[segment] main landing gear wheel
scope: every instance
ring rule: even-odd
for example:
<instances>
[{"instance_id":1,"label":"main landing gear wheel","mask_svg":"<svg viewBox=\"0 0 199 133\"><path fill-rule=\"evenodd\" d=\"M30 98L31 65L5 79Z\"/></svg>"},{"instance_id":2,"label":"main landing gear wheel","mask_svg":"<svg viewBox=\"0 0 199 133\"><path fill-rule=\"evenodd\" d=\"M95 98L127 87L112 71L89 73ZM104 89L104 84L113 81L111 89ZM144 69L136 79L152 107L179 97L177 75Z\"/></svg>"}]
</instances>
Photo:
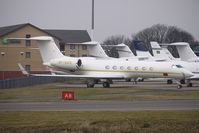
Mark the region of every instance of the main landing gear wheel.
<instances>
[{"instance_id":1,"label":"main landing gear wheel","mask_svg":"<svg viewBox=\"0 0 199 133\"><path fill-rule=\"evenodd\" d=\"M183 79L181 80L180 81L181 84L185 84L185 80Z\"/></svg>"},{"instance_id":2,"label":"main landing gear wheel","mask_svg":"<svg viewBox=\"0 0 199 133\"><path fill-rule=\"evenodd\" d=\"M181 89L182 87L182 85L178 85L177 88L177 89Z\"/></svg>"},{"instance_id":3,"label":"main landing gear wheel","mask_svg":"<svg viewBox=\"0 0 199 133\"><path fill-rule=\"evenodd\" d=\"M110 83L108 82L103 82L103 87L105 88L109 88L110 87Z\"/></svg>"},{"instance_id":4,"label":"main landing gear wheel","mask_svg":"<svg viewBox=\"0 0 199 133\"><path fill-rule=\"evenodd\" d=\"M88 83L87 84L87 88L93 88L94 86L94 84Z\"/></svg>"},{"instance_id":5,"label":"main landing gear wheel","mask_svg":"<svg viewBox=\"0 0 199 133\"><path fill-rule=\"evenodd\" d=\"M187 86L188 87L192 87L192 83L188 83Z\"/></svg>"},{"instance_id":6,"label":"main landing gear wheel","mask_svg":"<svg viewBox=\"0 0 199 133\"><path fill-rule=\"evenodd\" d=\"M174 82L171 80L167 80L167 84L172 84Z\"/></svg>"}]
</instances>

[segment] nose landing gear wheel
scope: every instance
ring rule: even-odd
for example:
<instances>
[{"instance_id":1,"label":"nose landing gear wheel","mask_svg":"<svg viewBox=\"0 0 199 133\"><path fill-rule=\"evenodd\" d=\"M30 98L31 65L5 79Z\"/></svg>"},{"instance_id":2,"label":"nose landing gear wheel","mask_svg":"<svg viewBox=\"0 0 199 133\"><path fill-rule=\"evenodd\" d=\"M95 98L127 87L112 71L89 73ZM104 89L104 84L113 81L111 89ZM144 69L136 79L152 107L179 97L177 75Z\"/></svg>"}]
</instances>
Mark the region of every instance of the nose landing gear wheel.
<instances>
[{"instance_id":1,"label":"nose landing gear wheel","mask_svg":"<svg viewBox=\"0 0 199 133\"><path fill-rule=\"evenodd\" d=\"M177 88L180 89L182 88L182 85L178 85Z\"/></svg>"}]
</instances>

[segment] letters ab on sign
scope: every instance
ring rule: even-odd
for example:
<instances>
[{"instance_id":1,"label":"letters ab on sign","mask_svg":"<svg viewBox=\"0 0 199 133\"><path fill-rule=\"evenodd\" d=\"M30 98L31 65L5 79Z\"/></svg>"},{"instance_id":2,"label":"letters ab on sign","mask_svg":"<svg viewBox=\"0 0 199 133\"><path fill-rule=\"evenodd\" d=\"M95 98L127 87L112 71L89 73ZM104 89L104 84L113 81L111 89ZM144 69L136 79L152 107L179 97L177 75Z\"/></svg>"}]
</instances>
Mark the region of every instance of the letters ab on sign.
<instances>
[{"instance_id":1,"label":"letters ab on sign","mask_svg":"<svg viewBox=\"0 0 199 133\"><path fill-rule=\"evenodd\" d=\"M62 92L62 99L65 100L74 100L75 99L74 92L70 91L66 91Z\"/></svg>"}]
</instances>

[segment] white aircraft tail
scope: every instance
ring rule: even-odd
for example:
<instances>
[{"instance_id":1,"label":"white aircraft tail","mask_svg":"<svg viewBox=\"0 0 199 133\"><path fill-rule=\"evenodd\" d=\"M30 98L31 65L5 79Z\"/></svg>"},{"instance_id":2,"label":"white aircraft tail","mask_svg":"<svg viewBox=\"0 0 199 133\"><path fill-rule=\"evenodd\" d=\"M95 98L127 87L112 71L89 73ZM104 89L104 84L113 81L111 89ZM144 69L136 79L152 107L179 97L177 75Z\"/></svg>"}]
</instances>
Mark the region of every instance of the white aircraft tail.
<instances>
[{"instance_id":1,"label":"white aircraft tail","mask_svg":"<svg viewBox=\"0 0 199 133\"><path fill-rule=\"evenodd\" d=\"M173 43L169 44L172 45L176 46L177 49L180 57L182 59L180 60L187 61L193 61L197 59L198 61L198 58L190 47L189 43L183 42L179 42L177 43Z\"/></svg>"},{"instance_id":2,"label":"white aircraft tail","mask_svg":"<svg viewBox=\"0 0 199 133\"><path fill-rule=\"evenodd\" d=\"M87 45L88 46L87 50L88 48L89 56L92 57L107 58L109 58L99 43L100 42L96 42L92 41L90 42L80 43L83 45Z\"/></svg>"},{"instance_id":3,"label":"white aircraft tail","mask_svg":"<svg viewBox=\"0 0 199 133\"><path fill-rule=\"evenodd\" d=\"M167 48L167 47L162 48L164 47L160 47L160 45L156 42L150 42L154 57L157 58L161 59L161 58L169 61L170 60L175 60L175 59L172 55Z\"/></svg>"},{"instance_id":4,"label":"white aircraft tail","mask_svg":"<svg viewBox=\"0 0 199 133\"><path fill-rule=\"evenodd\" d=\"M109 47L115 47L117 50L120 58L121 57L135 57L135 56L128 46L122 43L123 44L113 45L104 45L102 46Z\"/></svg>"},{"instance_id":5,"label":"white aircraft tail","mask_svg":"<svg viewBox=\"0 0 199 133\"><path fill-rule=\"evenodd\" d=\"M48 64L46 63L50 62L51 59L54 59L64 57L64 56L60 51L54 41L52 37L46 36L38 36L40 37L24 38L10 38L8 39L21 40L32 40L37 41L37 44L39 48L43 62L43 64Z\"/></svg>"}]
</instances>

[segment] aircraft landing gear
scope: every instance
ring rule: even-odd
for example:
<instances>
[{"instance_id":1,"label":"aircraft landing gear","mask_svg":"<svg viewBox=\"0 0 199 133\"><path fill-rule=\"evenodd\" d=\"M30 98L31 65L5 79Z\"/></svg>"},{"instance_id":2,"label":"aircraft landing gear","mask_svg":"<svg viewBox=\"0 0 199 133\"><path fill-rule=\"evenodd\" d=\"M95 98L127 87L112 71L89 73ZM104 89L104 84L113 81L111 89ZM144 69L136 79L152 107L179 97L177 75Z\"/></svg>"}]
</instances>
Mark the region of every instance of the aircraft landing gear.
<instances>
[{"instance_id":1,"label":"aircraft landing gear","mask_svg":"<svg viewBox=\"0 0 199 133\"><path fill-rule=\"evenodd\" d=\"M177 87L177 89L181 89L182 87L182 85L180 83Z\"/></svg>"},{"instance_id":2,"label":"aircraft landing gear","mask_svg":"<svg viewBox=\"0 0 199 133\"><path fill-rule=\"evenodd\" d=\"M88 82L87 84L87 88L94 88L94 85L96 85Z\"/></svg>"},{"instance_id":3,"label":"aircraft landing gear","mask_svg":"<svg viewBox=\"0 0 199 133\"><path fill-rule=\"evenodd\" d=\"M192 83L188 83L187 86L188 87L192 87Z\"/></svg>"},{"instance_id":4,"label":"aircraft landing gear","mask_svg":"<svg viewBox=\"0 0 199 133\"><path fill-rule=\"evenodd\" d=\"M181 84L185 84L185 80L183 79L181 80L180 81Z\"/></svg>"},{"instance_id":5,"label":"aircraft landing gear","mask_svg":"<svg viewBox=\"0 0 199 133\"><path fill-rule=\"evenodd\" d=\"M91 79L87 81L87 88L94 88L96 81Z\"/></svg>"},{"instance_id":6,"label":"aircraft landing gear","mask_svg":"<svg viewBox=\"0 0 199 133\"><path fill-rule=\"evenodd\" d=\"M171 80L167 80L167 84L172 84L174 82Z\"/></svg>"},{"instance_id":7,"label":"aircraft landing gear","mask_svg":"<svg viewBox=\"0 0 199 133\"><path fill-rule=\"evenodd\" d=\"M126 82L131 82L131 79L127 78L129 79L125 79Z\"/></svg>"},{"instance_id":8,"label":"aircraft landing gear","mask_svg":"<svg viewBox=\"0 0 199 133\"><path fill-rule=\"evenodd\" d=\"M110 87L110 83L108 82L103 82L103 87L105 88L109 88Z\"/></svg>"}]
</instances>

